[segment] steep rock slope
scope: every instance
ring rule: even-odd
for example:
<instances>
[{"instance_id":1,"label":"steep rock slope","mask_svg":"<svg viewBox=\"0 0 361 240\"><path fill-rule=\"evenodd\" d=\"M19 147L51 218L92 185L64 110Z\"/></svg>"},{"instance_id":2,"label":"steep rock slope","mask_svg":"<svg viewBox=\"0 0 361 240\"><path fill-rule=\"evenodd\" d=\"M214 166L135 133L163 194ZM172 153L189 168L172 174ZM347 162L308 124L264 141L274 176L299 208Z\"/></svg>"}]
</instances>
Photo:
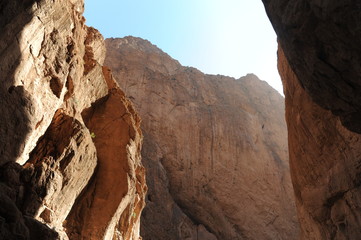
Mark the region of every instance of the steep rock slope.
<instances>
[{"instance_id":1,"label":"steep rock slope","mask_svg":"<svg viewBox=\"0 0 361 240\"><path fill-rule=\"evenodd\" d=\"M84 2L72 0L59 1L39 0L1 1L0 6L0 128L0 239L139 239L139 216L144 204L145 181L144 171L140 161L140 150L142 138L139 125L140 119L111 76L108 69L102 67L105 55L104 41L101 35L94 29L86 27L82 15Z\"/></svg>"},{"instance_id":2,"label":"steep rock slope","mask_svg":"<svg viewBox=\"0 0 361 240\"><path fill-rule=\"evenodd\" d=\"M291 174L295 191L296 201L302 232L302 239L308 240L319 239L359 239L361 235L361 213L360 209L361 205L361 135L354 133L343 127L339 119L327 110L323 109L314 102L301 86L296 76L290 67L282 49L279 49L279 70L281 74L285 90L286 104L286 116L288 127L288 132Z\"/></svg>"},{"instance_id":3,"label":"steep rock slope","mask_svg":"<svg viewBox=\"0 0 361 240\"><path fill-rule=\"evenodd\" d=\"M298 229L288 165L287 139L283 98L265 82L261 81L254 75L248 75L238 80L223 76L206 75L193 68L184 67L147 41L138 38L129 37L122 39L106 39L107 52L105 65L110 67L129 98L135 103L135 107L143 119L142 128L144 134L143 159L147 172L147 180L149 191L146 207L142 216L141 232L144 239L195 239L200 240L225 239L297 239Z\"/></svg>"}]
</instances>

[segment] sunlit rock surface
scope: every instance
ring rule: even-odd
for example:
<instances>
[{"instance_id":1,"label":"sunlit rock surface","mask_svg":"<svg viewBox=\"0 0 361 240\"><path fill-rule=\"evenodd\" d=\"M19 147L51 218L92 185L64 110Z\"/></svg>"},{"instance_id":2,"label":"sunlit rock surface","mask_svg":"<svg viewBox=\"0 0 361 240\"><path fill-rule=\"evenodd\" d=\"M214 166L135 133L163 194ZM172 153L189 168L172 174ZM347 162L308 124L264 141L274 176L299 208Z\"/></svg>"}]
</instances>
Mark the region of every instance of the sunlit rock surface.
<instances>
[{"instance_id":1,"label":"sunlit rock surface","mask_svg":"<svg viewBox=\"0 0 361 240\"><path fill-rule=\"evenodd\" d=\"M298 226L289 171L288 160L286 124L284 118L284 99L266 83L251 74L238 80L229 77L206 75L193 68L184 67L149 42L138 38L128 37L121 39L106 39L107 52L105 64L111 68L115 77L126 94L133 102L142 119L142 128L144 135L144 144L142 152L143 161L147 171L147 182L149 189L146 206L141 219L141 232L144 239L192 239L196 240L255 239L298 239Z\"/></svg>"},{"instance_id":2,"label":"sunlit rock surface","mask_svg":"<svg viewBox=\"0 0 361 240\"><path fill-rule=\"evenodd\" d=\"M140 152L142 137L140 130L140 120L129 101L111 77L107 69L102 67L105 54L103 38L97 31L84 25L83 10L83 1L54 1L46 0L28 1L1 1L0 6L0 137L0 239L139 239L139 227L140 213L144 205L145 184L144 171L140 161Z\"/></svg>"}]
</instances>

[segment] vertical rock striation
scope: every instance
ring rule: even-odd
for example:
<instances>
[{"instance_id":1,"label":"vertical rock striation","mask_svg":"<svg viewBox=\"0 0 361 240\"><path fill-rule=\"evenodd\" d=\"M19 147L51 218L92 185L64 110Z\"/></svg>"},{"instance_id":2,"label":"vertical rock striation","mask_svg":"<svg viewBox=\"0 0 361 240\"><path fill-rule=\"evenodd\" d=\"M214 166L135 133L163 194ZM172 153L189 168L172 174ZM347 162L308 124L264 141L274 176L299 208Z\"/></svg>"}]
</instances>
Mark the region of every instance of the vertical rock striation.
<instances>
[{"instance_id":1,"label":"vertical rock striation","mask_svg":"<svg viewBox=\"0 0 361 240\"><path fill-rule=\"evenodd\" d=\"M103 37L94 29L84 25L83 10L83 2L72 0L59 1L41 0L27 0L25 1L1 1L0 9L0 106L0 239L139 239L139 217L144 204L145 185L143 168L140 161L140 152L142 137L139 126L140 120L131 105L110 75L102 66L105 56Z\"/></svg>"},{"instance_id":2,"label":"vertical rock striation","mask_svg":"<svg viewBox=\"0 0 361 240\"><path fill-rule=\"evenodd\" d=\"M142 235L144 239L192 239L196 240L231 239L297 239L298 229L288 164L287 139L283 99L276 91L252 74L237 80L223 76L206 75L193 68L184 67L147 41L137 38L127 37L123 39L106 39L107 52L105 65L109 66L127 96L135 103L135 107L143 119L142 128L144 134L143 161L147 170L147 181L149 188L146 207L142 216Z\"/></svg>"}]
</instances>

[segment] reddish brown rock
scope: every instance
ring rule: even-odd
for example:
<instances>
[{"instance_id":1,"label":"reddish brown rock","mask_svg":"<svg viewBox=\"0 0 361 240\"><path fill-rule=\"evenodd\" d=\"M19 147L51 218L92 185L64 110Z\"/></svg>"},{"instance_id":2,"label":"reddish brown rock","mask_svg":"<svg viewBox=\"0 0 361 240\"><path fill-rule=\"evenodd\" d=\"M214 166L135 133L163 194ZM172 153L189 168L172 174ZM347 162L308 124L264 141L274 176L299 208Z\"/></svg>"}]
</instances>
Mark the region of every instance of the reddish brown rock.
<instances>
[{"instance_id":1,"label":"reddish brown rock","mask_svg":"<svg viewBox=\"0 0 361 240\"><path fill-rule=\"evenodd\" d=\"M0 3L0 104L0 239L139 239L140 214L144 205L145 185L143 168L140 161L140 151L142 136L139 127L140 119L111 76L102 66L105 55L103 38L98 31L84 25L83 10L83 1L67 0L68 1L27 0L25 1L4 1Z\"/></svg>"},{"instance_id":2,"label":"reddish brown rock","mask_svg":"<svg viewBox=\"0 0 361 240\"><path fill-rule=\"evenodd\" d=\"M286 100L286 116L288 128L288 133L290 157L290 166L302 232L302 239L357 239L361 236L360 225L361 216L359 211L361 200L360 181L361 167L361 136L348 130L342 126L340 120L329 111L323 109L316 104L300 85L296 76L290 67L281 47L279 53L279 70L283 81Z\"/></svg>"},{"instance_id":3,"label":"reddish brown rock","mask_svg":"<svg viewBox=\"0 0 361 240\"><path fill-rule=\"evenodd\" d=\"M134 103L143 120L144 144L142 154L147 173L147 181L149 188L147 206L142 217L142 234L145 239L280 239L297 239L298 229L288 164L287 139L283 99L276 91L252 74L237 80L229 77L206 75L196 69L184 67L147 41L138 38L129 37L122 39L106 39L107 52L105 65L109 66L125 93Z\"/></svg>"},{"instance_id":4,"label":"reddish brown rock","mask_svg":"<svg viewBox=\"0 0 361 240\"><path fill-rule=\"evenodd\" d=\"M60 109L55 114L51 124L44 135L39 140L37 144L25 166L27 170L32 172L27 188L29 192L25 194L26 199L23 204L23 212L40 220L54 227L61 229L63 223L70 211L73 204L80 193L89 182L94 173L97 162L97 152L93 143L88 129L77 120L64 114Z\"/></svg>"},{"instance_id":5,"label":"reddish brown rock","mask_svg":"<svg viewBox=\"0 0 361 240\"><path fill-rule=\"evenodd\" d=\"M72 213L68 216L66 227L71 239L112 239L114 235L118 239L139 239L139 233L137 230L141 211L144 206L143 197L146 191L143 167L140 163L140 145L142 136L139 128L140 121L131 104L125 97L123 93L119 88L116 87L111 89L109 94L105 97L95 102L91 108L84 110L82 114L86 125L89 129L93 138L97 153L99 166L91 183L72 209ZM112 78L108 81L114 81Z\"/></svg>"}]
</instances>

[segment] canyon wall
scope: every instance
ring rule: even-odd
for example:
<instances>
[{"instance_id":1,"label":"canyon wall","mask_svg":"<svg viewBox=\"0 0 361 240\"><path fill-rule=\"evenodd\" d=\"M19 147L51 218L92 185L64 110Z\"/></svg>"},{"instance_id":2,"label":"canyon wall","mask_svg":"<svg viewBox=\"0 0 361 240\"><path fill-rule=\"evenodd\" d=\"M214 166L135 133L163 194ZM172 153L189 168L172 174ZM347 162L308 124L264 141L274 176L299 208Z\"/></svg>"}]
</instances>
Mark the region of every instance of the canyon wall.
<instances>
[{"instance_id":1,"label":"canyon wall","mask_svg":"<svg viewBox=\"0 0 361 240\"><path fill-rule=\"evenodd\" d=\"M284 85L286 101L286 115L288 130L291 174L295 192L296 201L302 232L302 239L312 240L325 239L358 239L361 235L361 214L359 210L361 206L361 159L361 136L346 129L341 123L338 117L314 103L310 97L301 86L296 76L290 67L281 49L279 49L279 69Z\"/></svg>"},{"instance_id":2,"label":"canyon wall","mask_svg":"<svg viewBox=\"0 0 361 240\"><path fill-rule=\"evenodd\" d=\"M129 101L118 87L106 68L102 67L105 56L104 40L97 31L84 25L83 10L83 2L72 0L26 0L24 1L1 1L0 6L0 146L0 239L139 239L140 214L144 205L144 196L146 191L144 169L141 163L140 151L142 139L140 128L140 119Z\"/></svg>"},{"instance_id":3,"label":"canyon wall","mask_svg":"<svg viewBox=\"0 0 361 240\"><path fill-rule=\"evenodd\" d=\"M144 240L156 239L160 240L177 239L211 240L244 239L298 239L298 226L289 171L288 160L286 124L284 118L284 99L266 83L251 74L237 80L229 77L206 75L194 68L184 67L149 42L138 38L128 37L121 39L106 39L107 52L105 65L110 67L118 82L127 95L133 102L142 119L142 129L144 136L144 144L142 152L143 161L147 171L147 181L149 189L145 209L141 218L141 234Z\"/></svg>"},{"instance_id":4,"label":"canyon wall","mask_svg":"<svg viewBox=\"0 0 361 240\"><path fill-rule=\"evenodd\" d=\"M361 169L361 146L360 139L361 135L360 92L361 63L360 56L361 46L360 41L361 33L359 25L361 18L361 4L355 1L336 1L298 0L284 1L263 0L267 13L279 38L279 71L283 80L286 103L286 115L288 130L291 174L295 192L297 208L302 230L302 239L360 239L361 233L360 210L361 194L360 183Z\"/></svg>"}]
</instances>

